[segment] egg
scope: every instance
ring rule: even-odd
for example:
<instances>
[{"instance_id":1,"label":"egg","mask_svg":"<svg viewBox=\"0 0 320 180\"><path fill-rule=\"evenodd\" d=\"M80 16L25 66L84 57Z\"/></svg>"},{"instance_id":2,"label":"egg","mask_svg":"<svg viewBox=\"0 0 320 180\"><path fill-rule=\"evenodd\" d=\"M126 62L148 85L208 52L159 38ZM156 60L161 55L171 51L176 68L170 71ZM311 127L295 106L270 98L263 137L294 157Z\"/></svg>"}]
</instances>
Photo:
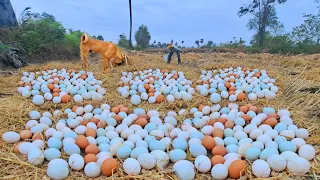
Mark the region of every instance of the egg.
<instances>
[{"instance_id":1,"label":"egg","mask_svg":"<svg viewBox=\"0 0 320 180\"><path fill-rule=\"evenodd\" d=\"M202 145L208 150L212 150L216 144L214 139L213 138L213 137L206 135L202 140Z\"/></svg>"},{"instance_id":2,"label":"egg","mask_svg":"<svg viewBox=\"0 0 320 180\"><path fill-rule=\"evenodd\" d=\"M41 150L37 148L34 148L30 150L28 154L28 162L31 164L36 165L34 166L41 165L43 163L44 159L44 154Z\"/></svg>"},{"instance_id":3,"label":"egg","mask_svg":"<svg viewBox=\"0 0 320 180\"><path fill-rule=\"evenodd\" d=\"M217 164L213 166L211 170L211 175L214 179L221 180L226 179L228 175L228 170L226 166L222 164Z\"/></svg>"},{"instance_id":4,"label":"egg","mask_svg":"<svg viewBox=\"0 0 320 180\"><path fill-rule=\"evenodd\" d=\"M48 167L46 171L47 175L52 179L56 180L63 179L67 178L69 174L68 164L65 160L58 158L54 159L53 159L48 163Z\"/></svg>"},{"instance_id":5,"label":"egg","mask_svg":"<svg viewBox=\"0 0 320 180\"><path fill-rule=\"evenodd\" d=\"M42 105L44 102L44 97L41 95L37 95L33 96L32 102L36 105Z\"/></svg>"},{"instance_id":6,"label":"egg","mask_svg":"<svg viewBox=\"0 0 320 180\"><path fill-rule=\"evenodd\" d=\"M274 171L278 171L278 172L282 171L286 168L287 164L287 160L282 156L277 154L274 154L272 155L267 158L267 162L272 170Z\"/></svg>"},{"instance_id":7,"label":"egg","mask_svg":"<svg viewBox=\"0 0 320 180\"><path fill-rule=\"evenodd\" d=\"M253 161L259 158L259 156L261 152L261 150L259 148L255 147L251 147L247 148L247 149L245 153L245 156L248 160Z\"/></svg>"},{"instance_id":8,"label":"egg","mask_svg":"<svg viewBox=\"0 0 320 180\"><path fill-rule=\"evenodd\" d=\"M20 135L18 133L11 131L10 132L6 132L2 134L2 139L7 143L15 143L19 141L20 139Z\"/></svg>"},{"instance_id":9,"label":"egg","mask_svg":"<svg viewBox=\"0 0 320 180\"><path fill-rule=\"evenodd\" d=\"M298 157L294 157L296 158L292 158L288 161L287 166L288 171L294 175L301 175L307 173L310 169L310 165L309 161L304 158Z\"/></svg>"},{"instance_id":10,"label":"egg","mask_svg":"<svg viewBox=\"0 0 320 180\"><path fill-rule=\"evenodd\" d=\"M136 175L140 174L141 168L140 164L139 163L136 159L132 158L128 158L124 161L123 166L124 172L129 175Z\"/></svg>"},{"instance_id":11,"label":"egg","mask_svg":"<svg viewBox=\"0 0 320 180\"><path fill-rule=\"evenodd\" d=\"M310 145L306 144L304 145L302 145L299 150L298 152L300 157L304 158L308 160L311 160L315 158L315 148Z\"/></svg>"},{"instance_id":12,"label":"egg","mask_svg":"<svg viewBox=\"0 0 320 180\"><path fill-rule=\"evenodd\" d=\"M155 157L148 153L143 153L139 155L137 159L142 168L147 169L151 169L155 167L156 165L156 163L157 161Z\"/></svg>"},{"instance_id":13,"label":"egg","mask_svg":"<svg viewBox=\"0 0 320 180\"><path fill-rule=\"evenodd\" d=\"M79 170L83 169L84 165L84 160L82 156L78 154L72 154L69 158L68 163L71 168L71 169L75 170Z\"/></svg>"},{"instance_id":14,"label":"egg","mask_svg":"<svg viewBox=\"0 0 320 180\"><path fill-rule=\"evenodd\" d=\"M252 165L252 171L254 175L260 178L266 178L270 176L271 170L269 165L266 161L262 160L258 159L260 160L255 160Z\"/></svg>"},{"instance_id":15,"label":"egg","mask_svg":"<svg viewBox=\"0 0 320 180\"><path fill-rule=\"evenodd\" d=\"M206 173L206 172L210 171L211 167L211 162L209 158L207 156L203 155L198 155L200 156L197 156L194 163L197 170L200 172Z\"/></svg>"},{"instance_id":16,"label":"egg","mask_svg":"<svg viewBox=\"0 0 320 180\"><path fill-rule=\"evenodd\" d=\"M49 148L44 151L44 155L45 159L47 159L49 161L53 160L51 159L59 158L61 157L61 153L58 149L54 148Z\"/></svg>"},{"instance_id":17,"label":"egg","mask_svg":"<svg viewBox=\"0 0 320 180\"><path fill-rule=\"evenodd\" d=\"M236 160L234 161L233 161L230 165L228 170L230 178L237 179L238 179L246 174L246 165L244 161L242 160Z\"/></svg>"},{"instance_id":18,"label":"egg","mask_svg":"<svg viewBox=\"0 0 320 180\"><path fill-rule=\"evenodd\" d=\"M106 158L108 159L104 160L101 166L101 171L102 175L107 176L111 176L117 172L117 169L119 165L118 164L117 160L112 158Z\"/></svg>"},{"instance_id":19,"label":"egg","mask_svg":"<svg viewBox=\"0 0 320 180\"><path fill-rule=\"evenodd\" d=\"M100 166L95 162L90 162L87 164L86 165L84 169L84 173L87 174L85 175L91 178L94 178L99 176L101 171L100 168Z\"/></svg>"}]
</instances>

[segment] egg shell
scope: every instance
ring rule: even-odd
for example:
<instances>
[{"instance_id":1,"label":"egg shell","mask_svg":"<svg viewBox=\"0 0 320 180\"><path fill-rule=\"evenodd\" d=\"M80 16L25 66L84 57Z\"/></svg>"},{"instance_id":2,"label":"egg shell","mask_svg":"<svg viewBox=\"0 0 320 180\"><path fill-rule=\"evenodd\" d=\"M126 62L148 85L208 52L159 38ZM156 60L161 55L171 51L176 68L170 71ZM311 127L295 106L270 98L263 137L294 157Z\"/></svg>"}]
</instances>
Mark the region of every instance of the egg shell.
<instances>
[{"instance_id":1,"label":"egg shell","mask_svg":"<svg viewBox=\"0 0 320 180\"><path fill-rule=\"evenodd\" d=\"M28 162L33 165L38 166L36 165L41 165L43 163L44 159L44 154L41 150L37 148L33 148L33 150L32 148L28 154Z\"/></svg>"},{"instance_id":2,"label":"egg shell","mask_svg":"<svg viewBox=\"0 0 320 180\"><path fill-rule=\"evenodd\" d=\"M269 165L266 161L262 160L258 159L260 160L255 160L252 165L252 171L255 176L259 178L266 178L270 176L271 170Z\"/></svg>"},{"instance_id":3,"label":"egg shell","mask_svg":"<svg viewBox=\"0 0 320 180\"><path fill-rule=\"evenodd\" d=\"M229 167L228 171L229 173L230 178L237 179L238 179L246 174L246 165L244 161L242 160L237 160L233 161Z\"/></svg>"},{"instance_id":4,"label":"egg shell","mask_svg":"<svg viewBox=\"0 0 320 180\"><path fill-rule=\"evenodd\" d=\"M2 139L7 143L15 143L19 141L20 139L20 135L18 133L10 131L11 132L6 132L2 134Z\"/></svg>"},{"instance_id":5,"label":"egg shell","mask_svg":"<svg viewBox=\"0 0 320 180\"><path fill-rule=\"evenodd\" d=\"M117 172L117 169L119 165L116 159L110 158L106 158L108 159L104 160L101 166L101 171L102 175L107 176L111 176Z\"/></svg>"},{"instance_id":6,"label":"egg shell","mask_svg":"<svg viewBox=\"0 0 320 180\"><path fill-rule=\"evenodd\" d=\"M67 178L69 174L68 164L65 160L58 158L54 159L53 159L48 163L48 167L46 171L47 174L51 179L58 180Z\"/></svg>"},{"instance_id":7,"label":"egg shell","mask_svg":"<svg viewBox=\"0 0 320 180\"><path fill-rule=\"evenodd\" d=\"M272 154L274 155L269 156L267 160L267 162L272 170L275 171L279 172L284 170L286 168L287 164L287 160L282 156L277 154Z\"/></svg>"},{"instance_id":8,"label":"egg shell","mask_svg":"<svg viewBox=\"0 0 320 180\"><path fill-rule=\"evenodd\" d=\"M79 170L83 169L85 161L84 163L84 161L83 157L81 155L77 154L72 154L69 158L68 163L71 168L71 169L75 170Z\"/></svg>"},{"instance_id":9,"label":"egg shell","mask_svg":"<svg viewBox=\"0 0 320 180\"><path fill-rule=\"evenodd\" d=\"M198 155L200 156L197 156L194 163L197 170L201 172L205 173L209 171L210 171L211 167L211 162L209 158L207 156L203 155Z\"/></svg>"},{"instance_id":10,"label":"egg shell","mask_svg":"<svg viewBox=\"0 0 320 180\"><path fill-rule=\"evenodd\" d=\"M85 175L89 177L94 178L99 176L101 171L100 168L99 164L98 164L95 162L90 162L85 166L84 171Z\"/></svg>"},{"instance_id":11,"label":"egg shell","mask_svg":"<svg viewBox=\"0 0 320 180\"><path fill-rule=\"evenodd\" d=\"M136 175L140 174L141 168L140 164L139 163L136 159L130 158L129 158L125 160L123 164L123 168L126 174L131 175Z\"/></svg>"}]
</instances>

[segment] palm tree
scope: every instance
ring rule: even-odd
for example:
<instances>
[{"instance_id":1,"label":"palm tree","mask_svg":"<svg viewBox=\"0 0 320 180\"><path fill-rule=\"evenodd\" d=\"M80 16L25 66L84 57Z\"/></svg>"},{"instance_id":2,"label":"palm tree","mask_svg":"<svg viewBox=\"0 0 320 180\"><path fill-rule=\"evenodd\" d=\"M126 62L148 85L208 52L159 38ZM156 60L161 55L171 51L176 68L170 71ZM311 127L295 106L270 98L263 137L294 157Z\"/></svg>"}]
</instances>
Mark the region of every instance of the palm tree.
<instances>
[{"instance_id":1,"label":"palm tree","mask_svg":"<svg viewBox=\"0 0 320 180\"><path fill-rule=\"evenodd\" d=\"M132 37L131 39L132 35L132 11L131 0L129 0L129 4L130 18L130 28L129 43L129 47L132 48Z\"/></svg>"},{"instance_id":2,"label":"palm tree","mask_svg":"<svg viewBox=\"0 0 320 180\"><path fill-rule=\"evenodd\" d=\"M201 46L203 44L204 40L205 39L200 39Z\"/></svg>"}]
</instances>

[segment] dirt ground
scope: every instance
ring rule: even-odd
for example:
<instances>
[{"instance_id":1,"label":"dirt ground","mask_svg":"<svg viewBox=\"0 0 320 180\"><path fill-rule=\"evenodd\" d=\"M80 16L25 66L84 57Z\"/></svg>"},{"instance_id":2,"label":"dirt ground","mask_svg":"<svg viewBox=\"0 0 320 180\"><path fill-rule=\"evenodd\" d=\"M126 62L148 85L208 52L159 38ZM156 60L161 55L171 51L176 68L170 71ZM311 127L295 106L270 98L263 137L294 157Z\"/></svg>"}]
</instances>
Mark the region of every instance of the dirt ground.
<instances>
[{"instance_id":1,"label":"dirt ground","mask_svg":"<svg viewBox=\"0 0 320 180\"><path fill-rule=\"evenodd\" d=\"M128 100L121 97L116 92L122 71L132 71L158 68L172 70L183 71L186 77L192 80L197 80L202 69L214 69L224 67L237 67L237 66L262 69L267 70L270 77L276 78L276 83L279 87L279 92L276 99L269 101L262 99L251 103L261 108L268 106L274 107L275 109L286 108L290 109L294 122L300 127L308 128L311 137L306 141L316 147L316 157L311 164L312 168L310 172L302 176L293 176L286 171L281 173L272 173L273 179L316 179L320 178L320 93L320 55L309 55L285 56L266 54L257 54L249 55L241 53L235 54L226 53L220 54L206 53L198 54L194 53L182 54L182 65L178 67L176 58L173 59L171 64L167 64L162 60L163 54L159 53L150 53L136 52L128 55L132 58L134 64L130 66L122 65L109 70L108 74L102 74L100 63L97 59L91 58L89 69L93 72L97 78L103 81L103 86L108 89L103 103L107 103L112 106L122 104L127 106L132 111L133 107ZM24 129L25 122L28 120L28 112L32 110L45 111L49 111L53 112L56 109L63 109L72 107L74 103L55 105L50 102L46 102L43 106L39 107L32 104L30 99L26 99L17 94L17 84L23 71L33 71L56 68L69 68L81 70L80 61L53 61L43 64L36 64L25 67L16 71L1 71L0 78L0 136L7 131L15 131L19 132ZM5 143L0 138L0 179L49 179L46 175L46 170L47 162L40 167L36 167L27 163L27 158L13 152L14 145L9 145ZM166 102L160 104L155 104L151 105L145 102L138 106L147 110L156 109L163 113L173 110L177 111L182 108L190 109L192 107L198 107L199 104L211 105L208 97L202 97L196 94L191 102L187 103L180 101L170 104ZM155 169L151 171L144 171L138 176L132 177L126 176L121 167L113 179L177 179L172 173L168 173ZM87 179L83 172L70 171L69 179ZM196 179L210 179L210 173L205 174L197 173ZM253 175L251 174L249 165L247 174L245 178L252 179ZM89 101L85 101L83 105L91 103L98 106L102 103L93 103ZM222 106L227 105L228 101L224 100L221 104ZM241 105L248 103L248 100L237 104ZM98 179L107 179L100 175ZM180 123L184 120L180 118Z\"/></svg>"}]
</instances>

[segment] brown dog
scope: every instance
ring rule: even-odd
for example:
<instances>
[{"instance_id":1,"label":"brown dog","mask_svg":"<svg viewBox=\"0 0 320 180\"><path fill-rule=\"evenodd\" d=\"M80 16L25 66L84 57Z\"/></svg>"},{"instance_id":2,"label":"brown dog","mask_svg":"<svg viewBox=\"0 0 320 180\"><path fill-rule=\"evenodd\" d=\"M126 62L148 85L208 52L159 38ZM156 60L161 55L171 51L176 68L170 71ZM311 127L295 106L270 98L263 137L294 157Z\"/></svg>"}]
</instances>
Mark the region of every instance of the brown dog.
<instances>
[{"instance_id":1,"label":"brown dog","mask_svg":"<svg viewBox=\"0 0 320 180\"><path fill-rule=\"evenodd\" d=\"M89 38L88 34L84 33L81 37L80 48L80 52L82 60L82 66L86 71L88 68L88 59L89 51L100 54L101 58L102 67L103 73L107 73L107 66L109 63L113 69L113 63L118 64L124 63L125 61L128 66L128 58L126 55L122 54L121 50L114 44L111 42L106 42L99 40Z\"/></svg>"}]
</instances>

